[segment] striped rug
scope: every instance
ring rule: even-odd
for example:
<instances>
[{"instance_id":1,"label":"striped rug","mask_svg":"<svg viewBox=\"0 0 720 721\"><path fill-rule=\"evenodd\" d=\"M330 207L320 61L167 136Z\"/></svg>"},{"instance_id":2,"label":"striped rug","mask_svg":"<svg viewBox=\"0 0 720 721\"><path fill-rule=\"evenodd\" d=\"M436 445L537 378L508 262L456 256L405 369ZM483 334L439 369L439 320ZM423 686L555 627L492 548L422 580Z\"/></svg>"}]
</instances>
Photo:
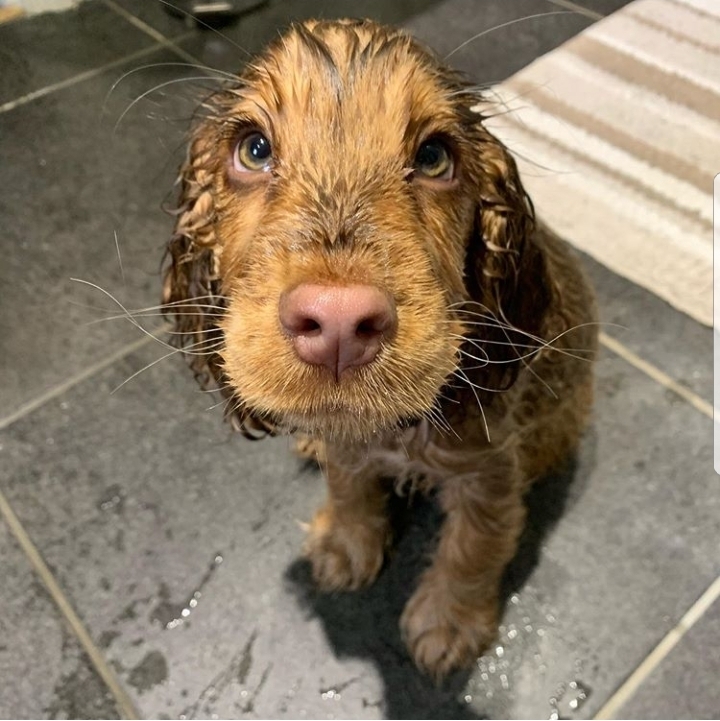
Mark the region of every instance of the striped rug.
<instances>
[{"instance_id":1,"label":"striped rug","mask_svg":"<svg viewBox=\"0 0 720 721\"><path fill-rule=\"evenodd\" d=\"M720 0L637 0L535 62L495 89L493 108L482 110L498 113L489 124L515 154L540 218L561 236L614 271L643 286L702 323L712 325L713 248L712 243L712 187L714 175L720 172Z\"/></svg>"}]
</instances>

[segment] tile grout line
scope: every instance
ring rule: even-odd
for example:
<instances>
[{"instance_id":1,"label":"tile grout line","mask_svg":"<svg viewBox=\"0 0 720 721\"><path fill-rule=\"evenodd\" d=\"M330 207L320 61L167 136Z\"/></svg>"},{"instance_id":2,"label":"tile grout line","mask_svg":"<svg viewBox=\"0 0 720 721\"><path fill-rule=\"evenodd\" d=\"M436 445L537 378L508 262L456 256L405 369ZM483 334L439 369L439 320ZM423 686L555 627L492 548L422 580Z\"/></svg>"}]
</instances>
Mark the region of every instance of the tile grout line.
<instances>
[{"instance_id":1,"label":"tile grout line","mask_svg":"<svg viewBox=\"0 0 720 721\"><path fill-rule=\"evenodd\" d=\"M168 38L157 30L120 6L113 0L101 0L107 7L122 17L137 28L174 52L185 60L194 64L205 65L201 61L177 45L177 42L181 41L194 34L194 31L190 31L173 39Z\"/></svg>"},{"instance_id":2,"label":"tile grout line","mask_svg":"<svg viewBox=\"0 0 720 721\"><path fill-rule=\"evenodd\" d=\"M0 430L4 429L49 401L61 395L73 387L133 352L150 343L154 339L147 337L143 337L134 342L124 346L114 353L92 365L65 381L53 387L44 393L23 404L15 411L8 416L0 419Z\"/></svg>"},{"instance_id":3,"label":"tile grout line","mask_svg":"<svg viewBox=\"0 0 720 721\"><path fill-rule=\"evenodd\" d=\"M658 368L640 357L626 347L620 342L601 331L599 336L601 344L622 358L656 382L680 397L696 409L711 419L715 418L713 405L705 400Z\"/></svg>"},{"instance_id":4,"label":"tile grout line","mask_svg":"<svg viewBox=\"0 0 720 721\"><path fill-rule=\"evenodd\" d=\"M109 9L122 17L128 22L135 26L139 30L153 38L156 42L165 43L169 40L162 34L151 26L140 19L120 6L112 0L102 0L103 4Z\"/></svg>"},{"instance_id":5,"label":"tile grout line","mask_svg":"<svg viewBox=\"0 0 720 721\"><path fill-rule=\"evenodd\" d=\"M634 694L689 630L703 615L713 602L720 598L720 577L718 577L686 612L677 624L654 648L603 705L594 717L596 719L611 719ZM665 373L630 350L620 342L601 331L599 335L601 344L657 383L678 396L710 419L714 419L714 410L712 405Z\"/></svg>"},{"instance_id":6,"label":"tile grout line","mask_svg":"<svg viewBox=\"0 0 720 721\"><path fill-rule=\"evenodd\" d=\"M0 104L0 114L7 112L37 99L74 85L94 77L123 64L143 57L158 51L163 47L170 47L174 52L183 53L180 49L175 46L173 41L163 39L163 41L95 68L90 69L66 79L31 92L18 98ZM192 30L179 36L174 41L185 39L192 34Z\"/></svg>"},{"instance_id":7,"label":"tile grout line","mask_svg":"<svg viewBox=\"0 0 720 721\"><path fill-rule=\"evenodd\" d=\"M572 1L573 0L547 0L551 3L557 6L570 10L572 10L593 20L597 21L602 19L607 16L586 8L582 5Z\"/></svg>"},{"instance_id":8,"label":"tile grout line","mask_svg":"<svg viewBox=\"0 0 720 721\"><path fill-rule=\"evenodd\" d=\"M686 612L677 624L654 648L603 705L593 718L598 719L613 719L622 707L635 693L648 677L669 654L669 653L720 596L720 577L718 577Z\"/></svg>"},{"instance_id":9,"label":"tile grout line","mask_svg":"<svg viewBox=\"0 0 720 721\"><path fill-rule=\"evenodd\" d=\"M141 718L132 701L123 688L65 595L41 555L3 494L0 490L0 514L6 521L12 533L64 618L67 622L96 670L112 694L123 717L127 719L137 719Z\"/></svg>"}]
</instances>

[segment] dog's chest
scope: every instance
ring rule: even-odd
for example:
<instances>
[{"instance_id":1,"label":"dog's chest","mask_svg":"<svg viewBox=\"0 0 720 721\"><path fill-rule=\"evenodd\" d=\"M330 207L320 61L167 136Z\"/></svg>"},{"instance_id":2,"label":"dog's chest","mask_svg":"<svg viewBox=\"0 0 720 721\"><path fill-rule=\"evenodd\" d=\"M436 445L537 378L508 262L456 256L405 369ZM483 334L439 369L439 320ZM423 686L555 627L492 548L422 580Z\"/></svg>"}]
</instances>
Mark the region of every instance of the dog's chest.
<instances>
[{"instance_id":1,"label":"dog's chest","mask_svg":"<svg viewBox=\"0 0 720 721\"><path fill-rule=\"evenodd\" d=\"M427 421L423 420L419 425L369 448L368 460L379 469L383 476L396 479L399 484L409 483L414 486L419 485L426 486L433 485L447 472L449 463L448 451L436 443L432 430Z\"/></svg>"}]
</instances>

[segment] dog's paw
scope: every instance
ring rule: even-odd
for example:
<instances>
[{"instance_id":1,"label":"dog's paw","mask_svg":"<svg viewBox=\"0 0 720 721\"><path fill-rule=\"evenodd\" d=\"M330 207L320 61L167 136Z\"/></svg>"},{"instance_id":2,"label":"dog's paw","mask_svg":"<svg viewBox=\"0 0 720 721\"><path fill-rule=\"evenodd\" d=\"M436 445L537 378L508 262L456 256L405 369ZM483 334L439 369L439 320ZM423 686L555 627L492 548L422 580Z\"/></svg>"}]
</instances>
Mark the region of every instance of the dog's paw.
<instances>
[{"instance_id":1,"label":"dog's paw","mask_svg":"<svg viewBox=\"0 0 720 721\"><path fill-rule=\"evenodd\" d=\"M403 637L410 653L419 668L438 680L450 672L470 665L497 636L497 603L486 603L482 605L469 606L453 598L448 585L439 583L427 576L405 607L400 623Z\"/></svg>"},{"instance_id":2,"label":"dog's paw","mask_svg":"<svg viewBox=\"0 0 720 721\"><path fill-rule=\"evenodd\" d=\"M355 590L372 582L379 572L384 560L384 553L389 537L389 525L384 518L369 519L367 523L340 521L336 519L331 509L326 507L318 511L309 528L304 548L305 555L311 562L314 581L325 591L344 590Z\"/></svg>"}]
</instances>

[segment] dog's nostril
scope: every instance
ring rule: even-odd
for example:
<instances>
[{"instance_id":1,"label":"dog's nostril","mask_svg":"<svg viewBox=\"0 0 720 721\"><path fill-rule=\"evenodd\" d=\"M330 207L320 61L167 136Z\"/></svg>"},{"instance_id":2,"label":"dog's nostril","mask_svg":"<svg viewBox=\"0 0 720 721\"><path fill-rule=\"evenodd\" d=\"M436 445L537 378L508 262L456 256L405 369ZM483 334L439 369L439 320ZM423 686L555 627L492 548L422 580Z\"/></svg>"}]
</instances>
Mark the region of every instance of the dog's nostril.
<instances>
[{"instance_id":1,"label":"dog's nostril","mask_svg":"<svg viewBox=\"0 0 720 721\"><path fill-rule=\"evenodd\" d=\"M297 334L308 335L315 335L322 332L322 326L317 320L307 317L309 318L302 318L296 323L295 330Z\"/></svg>"},{"instance_id":2,"label":"dog's nostril","mask_svg":"<svg viewBox=\"0 0 720 721\"><path fill-rule=\"evenodd\" d=\"M360 338L372 338L381 334L384 326L383 317L378 315L373 317L361 320L357 325L355 331L356 336Z\"/></svg>"}]
</instances>

